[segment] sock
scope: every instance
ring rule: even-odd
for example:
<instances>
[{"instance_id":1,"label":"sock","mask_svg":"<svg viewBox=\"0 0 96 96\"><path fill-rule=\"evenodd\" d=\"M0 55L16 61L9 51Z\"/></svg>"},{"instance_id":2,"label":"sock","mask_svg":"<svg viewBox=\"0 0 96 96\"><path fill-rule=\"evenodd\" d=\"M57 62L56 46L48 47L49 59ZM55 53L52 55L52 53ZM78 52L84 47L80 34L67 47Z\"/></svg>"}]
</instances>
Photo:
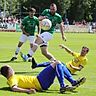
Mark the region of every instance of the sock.
<instances>
[{"instance_id":1,"label":"sock","mask_svg":"<svg viewBox=\"0 0 96 96\"><path fill-rule=\"evenodd\" d=\"M20 50L20 47L17 47L15 53L13 57L17 57Z\"/></svg>"},{"instance_id":2,"label":"sock","mask_svg":"<svg viewBox=\"0 0 96 96\"><path fill-rule=\"evenodd\" d=\"M15 53L16 54L18 54L20 50L20 47L17 47Z\"/></svg>"},{"instance_id":3,"label":"sock","mask_svg":"<svg viewBox=\"0 0 96 96\"><path fill-rule=\"evenodd\" d=\"M64 80L64 72L63 72L61 64L57 64L56 67L56 71L57 77L59 81L61 89L63 87L65 87Z\"/></svg>"},{"instance_id":4,"label":"sock","mask_svg":"<svg viewBox=\"0 0 96 96\"><path fill-rule=\"evenodd\" d=\"M49 63L51 62L42 62L44 63L37 64L36 68L37 67L45 67L51 64Z\"/></svg>"},{"instance_id":5,"label":"sock","mask_svg":"<svg viewBox=\"0 0 96 96\"><path fill-rule=\"evenodd\" d=\"M32 49L30 49L28 53L30 56L30 57L33 56L34 53Z\"/></svg>"}]
</instances>

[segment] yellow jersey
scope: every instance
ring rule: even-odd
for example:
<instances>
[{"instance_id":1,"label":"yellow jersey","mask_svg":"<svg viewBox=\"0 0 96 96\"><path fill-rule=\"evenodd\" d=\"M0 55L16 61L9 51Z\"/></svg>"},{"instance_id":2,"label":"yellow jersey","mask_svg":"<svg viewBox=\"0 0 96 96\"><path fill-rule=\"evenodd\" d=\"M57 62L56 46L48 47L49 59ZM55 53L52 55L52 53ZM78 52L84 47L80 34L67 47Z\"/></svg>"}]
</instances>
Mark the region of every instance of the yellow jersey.
<instances>
[{"instance_id":1,"label":"yellow jersey","mask_svg":"<svg viewBox=\"0 0 96 96\"><path fill-rule=\"evenodd\" d=\"M14 75L10 77L7 82L10 87L14 86L15 85L21 88L27 88L25 89L30 88L38 90L42 90L41 86L36 76L28 76L18 75Z\"/></svg>"},{"instance_id":2,"label":"yellow jersey","mask_svg":"<svg viewBox=\"0 0 96 96\"><path fill-rule=\"evenodd\" d=\"M78 53L74 52L73 54L74 58L75 59L73 59L67 63L66 64L67 68L69 69L72 74L73 74L78 70L76 70L71 67L70 68L70 64L71 64L76 67L79 67L81 65L84 67L87 63L88 60L86 56L81 56L80 53Z\"/></svg>"}]
</instances>

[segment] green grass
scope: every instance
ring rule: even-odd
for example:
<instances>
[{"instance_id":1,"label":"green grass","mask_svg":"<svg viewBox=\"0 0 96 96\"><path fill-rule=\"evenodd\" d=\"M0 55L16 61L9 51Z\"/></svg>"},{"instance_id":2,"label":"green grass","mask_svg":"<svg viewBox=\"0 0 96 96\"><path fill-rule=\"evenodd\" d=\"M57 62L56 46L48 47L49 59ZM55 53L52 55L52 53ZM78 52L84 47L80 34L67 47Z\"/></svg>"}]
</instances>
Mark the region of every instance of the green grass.
<instances>
[{"instance_id":1,"label":"green grass","mask_svg":"<svg viewBox=\"0 0 96 96\"><path fill-rule=\"evenodd\" d=\"M57 59L62 61L65 62L66 62L73 58L67 53L63 50L58 47L58 45L62 43L66 45L71 49L75 51L80 52L82 46L84 45L89 47L90 49L90 51L87 56L89 61L88 60L88 65L86 65L84 69L80 72L77 72L77 75L74 75L74 78L78 78L84 76L88 79L87 80L84 85L83 85L76 89L74 93L70 92L66 92L66 94L59 94L59 85L57 80L56 78L54 84L50 87L48 91L44 92L37 92L36 94L32 94L30 95L39 96L65 96L63 95L70 96L95 96L96 92L96 66L95 62L96 58L96 34L80 33L66 33L67 41L68 42L62 41L60 33L55 33L54 35L54 39L49 42L49 52L51 52ZM31 67L31 63L27 62L23 62L20 56L18 56L18 58L16 61L12 62L8 62L11 58L13 55L15 50L18 43L19 38L21 33L15 33L9 32L11 33L4 32L0 32L0 67L3 65L7 64L13 67L13 68L17 74L30 75L36 75L44 68L38 68L34 70L31 70L30 65ZM4 96L2 95L9 96L28 96L28 94L24 93L20 93L9 91L8 85L6 83L6 79L2 76L0 74L0 96ZM39 47L38 49L34 55L34 56L38 62L49 61L41 54L40 49ZM22 52L27 53L29 49L29 43L28 41L21 47ZM68 85L70 83L65 80L65 81Z\"/></svg>"}]
</instances>

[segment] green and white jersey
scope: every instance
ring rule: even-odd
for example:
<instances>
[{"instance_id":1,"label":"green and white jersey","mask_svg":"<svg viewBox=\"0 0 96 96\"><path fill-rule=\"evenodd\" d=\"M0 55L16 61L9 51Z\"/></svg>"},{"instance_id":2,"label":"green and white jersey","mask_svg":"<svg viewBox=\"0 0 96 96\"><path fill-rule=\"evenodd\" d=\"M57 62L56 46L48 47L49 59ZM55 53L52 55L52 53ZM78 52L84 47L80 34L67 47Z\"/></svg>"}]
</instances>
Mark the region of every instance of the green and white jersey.
<instances>
[{"instance_id":1,"label":"green and white jersey","mask_svg":"<svg viewBox=\"0 0 96 96\"><path fill-rule=\"evenodd\" d=\"M29 16L27 16L23 19L22 24L26 32L33 36L34 36L35 31L35 27L38 26L39 26L39 21L37 17L35 16L32 17L34 18L30 18Z\"/></svg>"},{"instance_id":2,"label":"green and white jersey","mask_svg":"<svg viewBox=\"0 0 96 96\"><path fill-rule=\"evenodd\" d=\"M50 9L45 9L42 13L41 15L43 16L47 16L50 21L51 19L52 25L52 27L48 30L46 30L52 34L55 32L55 28L56 24L60 24L62 22L62 18L61 15L60 15L57 13L56 12L53 16L50 12ZM45 32L43 31L45 30L41 30L41 33Z\"/></svg>"}]
</instances>

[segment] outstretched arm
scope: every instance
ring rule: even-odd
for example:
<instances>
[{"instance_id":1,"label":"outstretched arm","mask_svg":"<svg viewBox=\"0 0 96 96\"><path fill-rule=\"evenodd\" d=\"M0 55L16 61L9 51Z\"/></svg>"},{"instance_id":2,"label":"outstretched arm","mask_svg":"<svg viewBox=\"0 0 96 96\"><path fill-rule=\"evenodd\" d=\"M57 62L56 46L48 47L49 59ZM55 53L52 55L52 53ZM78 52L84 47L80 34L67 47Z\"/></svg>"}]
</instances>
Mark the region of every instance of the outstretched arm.
<instances>
[{"instance_id":1,"label":"outstretched arm","mask_svg":"<svg viewBox=\"0 0 96 96\"><path fill-rule=\"evenodd\" d=\"M32 93L36 93L36 90L34 89L27 89L21 88L15 85L14 87L13 85L12 89L11 87L12 91L17 92L22 92L30 94Z\"/></svg>"},{"instance_id":2,"label":"outstretched arm","mask_svg":"<svg viewBox=\"0 0 96 96\"><path fill-rule=\"evenodd\" d=\"M61 47L61 48L66 50L64 51L66 51L72 55L74 54L72 50L71 50L66 46L62 44L60 44L59 47Z\"/></svg>"}]
</instances>

